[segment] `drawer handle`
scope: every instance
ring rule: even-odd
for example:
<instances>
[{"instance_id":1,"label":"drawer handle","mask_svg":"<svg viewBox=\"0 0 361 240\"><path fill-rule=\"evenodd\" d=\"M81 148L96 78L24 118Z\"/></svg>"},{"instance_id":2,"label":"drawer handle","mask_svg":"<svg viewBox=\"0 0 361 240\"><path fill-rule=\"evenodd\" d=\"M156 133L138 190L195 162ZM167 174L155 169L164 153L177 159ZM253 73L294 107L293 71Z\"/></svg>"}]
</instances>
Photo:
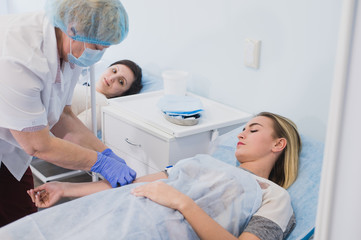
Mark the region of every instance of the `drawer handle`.
<instances>
[{"instance_id":1,"label":"drawer handle","mask_svg":"<svg viewBox=\"0 0 361 240\"><path fill-rule=\"evenodd\" d=\"M131 142L130 142L128 138L125 138L125 141L129 144L133 146L140 147L141 147L141 144L135 144Z\"/></svg>"}]
</instances>

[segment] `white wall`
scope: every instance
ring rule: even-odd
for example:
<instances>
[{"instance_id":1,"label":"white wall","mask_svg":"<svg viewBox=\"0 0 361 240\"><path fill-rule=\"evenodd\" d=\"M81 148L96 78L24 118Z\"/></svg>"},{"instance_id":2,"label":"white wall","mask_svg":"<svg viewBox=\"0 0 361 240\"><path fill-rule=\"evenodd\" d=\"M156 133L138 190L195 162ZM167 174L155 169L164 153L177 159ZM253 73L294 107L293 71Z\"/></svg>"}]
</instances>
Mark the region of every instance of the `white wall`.
<instances>
[{"instance_id":1,"label":"white wall","mask_svg":"<svg viewBox=\"0 0 361 240\"><path fill-rule=\"evenodd\" d=\"M0 0L0 15L6 14L8 11L8 6L7 1L3 0Z\"/></svg>"},{"instance_id":2,"label":"white wall","mask_svg":"<svg viewBox=\"0 0 361 240\"><path fill-rule=\"evenodd\" d=\"M0 2L6 2L8 10L8 13L15 13L22 12L35 11L42 10L45 2L47 0L4 0L0 0Z\"/></svg>"},{"instance_id":3,"label":"white wall","mask_svg":"<svg viewBox=\"0 0 361 240\"><path fill-rule=\"evenodd\" d=\"M129 13L130 21L130 32L127 39L107 53L107 58L131 58L145 67L160 71L169 68L176 68L190 71L193 77L188 87L191 91L252 113L266 110L280 113L293 119L299 127L302 133L312 136L319 140L324 140L327 120L337 37L341 2L340 0L282 0L270 1L248 0L224 0L220 1L196 0L171 1L167 0L122 0L123 4ZM262 40L260 67L257 71L244 66L244 41L247 38Z\"/></svg>"},{"instance_id":4,"label":"white wall","mask_svg":"<svg viewBox=\"0 0 361 240\"><path fill-rule=\"evenodd\" d=\"M188 89L196 93L252 113L266 110L282 114L294 120L302 133L323 141L325 136L339 22L341 0L277 0L271 1L249 0L184 0L180 1L158 0L122 0L130 18L130 31L127 39L122 43L109 49L105 55L105 59L116 60L126 58L136 61L145 69L159 74L162 70L170 68L186 70L192 73L192 79L188 84ZM244 41L247 38L262 40L260 64L260 68L256 70L244 66ZM7 2L10 9L34 9L37 1L41 9L44 0L12 0Z\"/></svg>"}]
</instances>

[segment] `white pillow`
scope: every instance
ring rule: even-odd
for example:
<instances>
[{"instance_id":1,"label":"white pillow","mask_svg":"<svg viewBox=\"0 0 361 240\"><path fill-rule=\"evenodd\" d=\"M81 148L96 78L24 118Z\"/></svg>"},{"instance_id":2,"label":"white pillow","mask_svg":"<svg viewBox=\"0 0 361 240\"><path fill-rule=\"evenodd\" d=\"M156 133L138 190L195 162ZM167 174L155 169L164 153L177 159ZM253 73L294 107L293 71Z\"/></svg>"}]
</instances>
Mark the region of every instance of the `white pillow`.
<instances>
[{"instance_id":1,"label":"white pillow","mask_svg":"<svg viewBox=\"0 0 361 240\"><path fill-rule=\"evenodd\" d=\"M141 92L141 93L146 92L155 91L163 89L163 81L161 77L155 74L153 74L146 70L142 69L142 82L143 86Z\"/></svg>"}]
</instances>

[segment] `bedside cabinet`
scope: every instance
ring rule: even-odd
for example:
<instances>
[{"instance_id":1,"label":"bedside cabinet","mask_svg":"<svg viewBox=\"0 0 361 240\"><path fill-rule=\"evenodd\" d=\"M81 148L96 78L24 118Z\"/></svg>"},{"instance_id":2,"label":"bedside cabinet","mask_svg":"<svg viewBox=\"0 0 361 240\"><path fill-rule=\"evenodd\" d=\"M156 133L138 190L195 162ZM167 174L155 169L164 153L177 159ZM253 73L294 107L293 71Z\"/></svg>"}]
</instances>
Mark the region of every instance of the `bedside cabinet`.
<instances>
[{"instance_id":1,"label":"bedside cabinet","mask_svg":"<svg viewBox=\"0 0 361 240\"><path fill-rule=\"evenodd\" d=\"M137 172L137 176L141 176L152 173L162 171L166 166L175 164L179 160L190 157L200 153L207 153L212 139L237 127L246 122L251 118L251 114L235 109L206 98L188 92L187 95L198 97L202 102L204 110L198 124L191 126L182 126L171 123L164 118L161 110L157 107L157 103L163 95L163 91L158 91L111 99L109 105L102 108L102 138L104 143L127 162L127 164Z\"/></svg>"}]
</instances>

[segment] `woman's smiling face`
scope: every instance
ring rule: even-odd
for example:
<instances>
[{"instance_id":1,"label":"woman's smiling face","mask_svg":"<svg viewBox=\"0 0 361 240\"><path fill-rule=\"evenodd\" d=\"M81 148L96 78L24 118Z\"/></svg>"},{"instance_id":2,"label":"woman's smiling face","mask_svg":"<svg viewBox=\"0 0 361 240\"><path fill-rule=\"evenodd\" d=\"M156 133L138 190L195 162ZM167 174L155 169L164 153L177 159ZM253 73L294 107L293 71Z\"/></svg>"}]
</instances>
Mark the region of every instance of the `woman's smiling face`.
<instances>
[{"instance_id":1,"label":"woman's smiling face","mask_svg":"<svg viewBox=\"0 0 361 240\"><path fill-rule=\"evenodd\" d=\"M104 95L108 98L117 97L122 95L130 88L134 81L134 74L130 68L125 65L121 64L116 64L111 66L102 74L100 78L96 84L96 90Z\"/></svg>"}]
</instances>

